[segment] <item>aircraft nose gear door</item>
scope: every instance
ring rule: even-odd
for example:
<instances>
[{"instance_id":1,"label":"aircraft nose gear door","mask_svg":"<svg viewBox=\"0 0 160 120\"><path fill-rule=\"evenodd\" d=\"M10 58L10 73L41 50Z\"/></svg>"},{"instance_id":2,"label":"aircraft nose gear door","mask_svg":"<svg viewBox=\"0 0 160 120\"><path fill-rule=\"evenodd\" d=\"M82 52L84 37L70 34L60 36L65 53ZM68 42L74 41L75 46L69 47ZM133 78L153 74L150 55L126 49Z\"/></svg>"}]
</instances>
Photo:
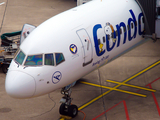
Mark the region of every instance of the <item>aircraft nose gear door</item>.
<instances>
[{"instance_id":1,"label":"aircraft nose gear door","mask_svg":"<svg viewBox=\"0 0 160 120\"><path fill-rule=\"evenodd\" d=\"M83 55L84 60L83 67L91 63L93 59L93 52L92 43L90 38L86 30L85 29L81 29L77 31L77 33L80 39L82 44L82 48L84 52Z\"/></svg>"}]
</instances>

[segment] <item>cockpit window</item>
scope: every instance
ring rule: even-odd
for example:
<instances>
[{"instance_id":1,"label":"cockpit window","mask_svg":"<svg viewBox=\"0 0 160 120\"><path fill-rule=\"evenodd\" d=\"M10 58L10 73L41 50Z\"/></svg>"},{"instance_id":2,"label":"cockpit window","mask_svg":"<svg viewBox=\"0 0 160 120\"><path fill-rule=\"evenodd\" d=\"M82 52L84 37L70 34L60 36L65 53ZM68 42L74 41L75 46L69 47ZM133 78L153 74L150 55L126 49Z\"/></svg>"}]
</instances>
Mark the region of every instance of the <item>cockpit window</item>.
<instances>
[{"instance_id":1,"label":"cockpit window","mask_svg":"<svg viewBox=\"0 0 160 120\"><path fill-rule=\"evenodd\" d=\"M54 59L53 54L45 54L45 65L50 65L54 66Z\"/></svg>"},{"instance_id":2,"label":"cockpit window","mask_svg":"<svg viewBox=\"0 0 160 120\"><path fill-rule=\"evenodd\" d=\"M43 65L42 64L42 55L31 55L33 56L28 56L26 60L24 65L31 66Z\"/></svg>"},{"instance_id":3,"label":"cockpit window","mask_svg":"<svg viewBox=\"0 0 160 120\"><path fill-rule=\"evenodd\" d=\"M25 55L21 50L16 57L15 59L16 63L17 61L21 66L25 57Z\"/></svg>"},{"instance_id":4,"label":"cockpit window","mask_svg":"<svg viewBox=\"0 0 160 120\"><path fill-rule=\"evenodd\" d=\"M60 64L61 62L65 61L64 57L62 53L55 53L56 61L56 65Z\"/></svg>"},{"instance_id":5,"label":"cockpit window","mask_svg":"<svg viewBox=\"0 0 160 120\"><path fill-rule=\"evenodd\" d=\"M63 62L65 61L65 59L63 53L52 53L44 54L34 55L30 55L26 56L22 51L19 51L14 60L19 64L21 65L23 64L25 66L34 66L47 65L54 66L58 65Z\"/></svg>"}]
</instances>

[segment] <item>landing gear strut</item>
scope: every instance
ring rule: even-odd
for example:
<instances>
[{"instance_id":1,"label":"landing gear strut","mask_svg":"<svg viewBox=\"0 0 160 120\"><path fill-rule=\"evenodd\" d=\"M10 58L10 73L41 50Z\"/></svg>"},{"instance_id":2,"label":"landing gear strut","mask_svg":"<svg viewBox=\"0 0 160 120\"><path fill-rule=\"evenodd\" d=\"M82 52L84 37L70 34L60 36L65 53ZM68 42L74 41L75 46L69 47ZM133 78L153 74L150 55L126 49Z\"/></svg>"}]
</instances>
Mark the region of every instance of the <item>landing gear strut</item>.
<instances>
[{"instance_id":1,"label":"landing gear strut","mask_svg":"<svg viewBox=\"0 0 160 120\"><path fill-rule=\"evenodd\" d=\"M76 117L77 113L78 115L78 107L75 105L71 104L72 98L70 97L71 95L71 88L68 88L64 87L63 89L62 87L61 94L62 94L65 96L61 98L63 99L60 100L60 103L62 103L59 109L59 113L62 115L69 116L73 118Z\"/></svg>"}]
</instances>

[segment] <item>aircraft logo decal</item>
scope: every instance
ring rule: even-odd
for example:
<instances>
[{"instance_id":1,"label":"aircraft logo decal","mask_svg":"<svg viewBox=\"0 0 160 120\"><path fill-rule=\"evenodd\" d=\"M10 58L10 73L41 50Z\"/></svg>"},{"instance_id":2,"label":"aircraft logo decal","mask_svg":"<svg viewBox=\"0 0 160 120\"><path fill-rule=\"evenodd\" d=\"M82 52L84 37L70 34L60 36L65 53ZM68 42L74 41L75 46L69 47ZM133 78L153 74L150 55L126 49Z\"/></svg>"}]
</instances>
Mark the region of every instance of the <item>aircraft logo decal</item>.
<instances>
[{"instance_id":1,"label":"aircraft logo decal","mask_svg":"<svg viewBox=\"0 0 160 120\"><path fill-rule=\"evenodd\" d=\"M117 42L116 41L116 36L111 34L114 33L114 29L112 25L108 22L107 21L105 28L105 33L107 37L108 35L109 46L112 47L113 43Z\"/></svg>"},{"instance_id":2,"label":"aircraft logo decal","mask_svg":"<svg viewBox=\"0 0 160 120\"><path fill-rule=\"evenodd\" d=\"M99 52L100 54L103 50L103 45L102 42L99 46L100 50Z\"/></svg>"},{"instance_id":3,"label":"aircraft logo decal","mask_svg":"<svg viewBox=\"0 0 160 120\"><path fill-rule=\"evenodd\" d=\"M76 54L77 52L77 46L75 44L71 44L69 48L72 54Z\"/></svg>"},{"instance_id":4,"label":"aircraft logo decal","mask_svg":"<svg viewBox=\"0 0 160 120\"><path fill-rule=\"evenodd\" d=\"M56 84L61 80L62 76L61 72L57 71L53 74L52 78L52 82L55 84Z\"/></svg>"},{"instance_id":5,"label":"aircraft logo decal","mask_svg":"<svg viewBox=\"0 0 160 120\"><path fill-rule=\"evenodd\" d=\"M132 17L128 18L128 23L127 25L123 22L120 23L115 26L117 28L113 29L115 28L108 22L107 23L105 27L104 27L100 24L96 24L93 28L93 35L95 47L96 52L97 56L102 56L106 51L109 52L116 47L119 47L120 46L120 42L122 42L123 42L124 45L127 41L127 36L128 38L128 40L131 41L135 38L137 34L142 35L144 31L145 30L141 30L141 24L139 20L143 17L143 13L140 13L137 18L139 19L136 19L136 17L132 9L130 11L129 9L130 16ZM106 48L104 49L101 48L103 47L100 43L99 45L98 33L99 29L104 29L104 36L103 36L106 42ZM124 40L122 41L121 39L121 26L124 30ZM131 23L133 23L134 27L133 36L131 33ZM127 27L129 28L127 32ZM138 24L138 29L137 27Z\"/></svg>"}]
</instances>

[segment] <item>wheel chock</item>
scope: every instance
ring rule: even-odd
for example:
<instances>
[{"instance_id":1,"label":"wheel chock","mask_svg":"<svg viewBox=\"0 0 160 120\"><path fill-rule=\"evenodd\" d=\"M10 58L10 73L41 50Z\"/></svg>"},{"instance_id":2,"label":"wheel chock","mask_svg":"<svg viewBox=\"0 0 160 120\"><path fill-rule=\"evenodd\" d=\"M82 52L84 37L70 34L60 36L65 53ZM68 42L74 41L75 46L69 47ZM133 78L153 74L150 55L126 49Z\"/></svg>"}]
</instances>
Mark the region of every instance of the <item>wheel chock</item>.
<instances>
[{"instance_id":1,"label":"wheel chock","mask_svg":"<svg viewBox=\"0 0 160 120\"><path fill-rule=\"evenodd\" d=\"M58 120L71 120L72 118L73 117L62 115L60 115L60 119Z\"/></svg>"}]
</instances>

